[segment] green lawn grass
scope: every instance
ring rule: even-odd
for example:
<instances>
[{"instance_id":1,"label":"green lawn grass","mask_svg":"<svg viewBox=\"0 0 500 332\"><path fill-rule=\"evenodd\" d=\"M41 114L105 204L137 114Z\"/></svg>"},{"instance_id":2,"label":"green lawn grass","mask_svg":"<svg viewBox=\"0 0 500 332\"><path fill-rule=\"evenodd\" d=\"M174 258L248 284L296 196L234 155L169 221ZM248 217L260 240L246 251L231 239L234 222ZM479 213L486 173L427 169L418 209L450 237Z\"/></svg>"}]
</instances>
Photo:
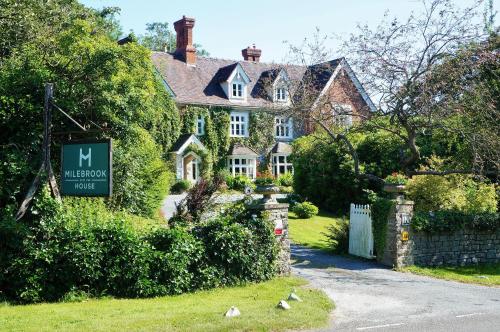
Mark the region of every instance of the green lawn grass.
<instances>
[{"instance_id":1,"label":"green lawn grass","mask_svg":"<svg viewBox=\"0 0 500 332\"><path fill-rule=\"evenodd\" d=\"M484 265L460 267L424 267L412 266L401 269L403 271L437 278L462 282L467 283L472 283L490 286L500 286L500 264L496 264L492 265Z\"/></svg>"},{"instance_id":2,"label":"green lawn grass","mask_svg":"<svg viewBox=\"0 0 500 332\"><path fill-rule=\"evenodd\" d=\"M311 248L325 250L330 250L326 235L328 226L341 220L341 218L337 217L332 214L322 211L318 215L308 219L301 219L291 212L289 214L289 234L293 243L302 245Z\"/></svg>"},{"instance_id":3,"label":"green lawn grass","mask_svg":"<svg viewBox=\"0 0 500 332\"><path fill-rule=\"evenodd\" d=\"M0 305L0 331L6 331L164 331L277 331L320 327L327 324L329 313L334 306L323 292L308 287L305 280L293 277L285 277L257 284L231 288L225 288L188 294L150 299L92 299L85 302L44 304L18 306ZM275 307L280 299L285 299L293 287L304 302L289 302L291 309L286 311ZM241 312L241 317L227 318L223 316L226 310L235 304Z\"/></svg>"}]
</instances>

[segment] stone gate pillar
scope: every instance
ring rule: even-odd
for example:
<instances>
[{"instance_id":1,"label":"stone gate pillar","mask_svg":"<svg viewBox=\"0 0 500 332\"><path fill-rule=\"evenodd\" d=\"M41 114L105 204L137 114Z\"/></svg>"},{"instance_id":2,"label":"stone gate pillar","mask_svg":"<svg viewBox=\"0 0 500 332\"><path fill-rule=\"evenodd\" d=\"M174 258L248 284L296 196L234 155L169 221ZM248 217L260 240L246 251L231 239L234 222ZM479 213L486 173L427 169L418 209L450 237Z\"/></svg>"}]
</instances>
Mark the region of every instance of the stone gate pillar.
<instances>
[{"instance_id":1,"label":"stone gate pillar","mask_svg":"<svg viewBox=\"0 0 500 332\"><path fill-rule=\"evenodd\" d=\"M413 264L413 255L412 257L413 242L411 238L410 227L410 222L413 215L413 210L414 202L403 198L403 196L399 196L395 200L387 219L387 225L385 247L382 257L378 259L382 264L396 268L407 266Z\"/></svg>"},{"instance_id":2,"label":"stone gate pillar","mask_svg":"<svg viewBox=\"0 0 500 332\"><path fill-rule=\"evenodd\" d=\"M254 206L254 210L260 214L260 216L269 221L274 226L276 241L278 242L279 250L277 262L277 270L280 275L284 275L290 273L291 268L290 259L290 243L288 229L288 212L289 204L274 202L270 202L260 203Z\"/></svg>"}]
</instances>

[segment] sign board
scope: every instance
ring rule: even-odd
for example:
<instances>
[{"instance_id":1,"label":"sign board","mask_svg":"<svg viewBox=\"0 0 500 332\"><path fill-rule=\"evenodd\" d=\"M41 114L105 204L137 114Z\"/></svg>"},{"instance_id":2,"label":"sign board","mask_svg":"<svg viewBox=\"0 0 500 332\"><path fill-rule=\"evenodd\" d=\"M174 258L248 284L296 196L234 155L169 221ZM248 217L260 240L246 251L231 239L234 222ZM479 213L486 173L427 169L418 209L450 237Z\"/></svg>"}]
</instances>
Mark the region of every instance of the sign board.
<instances>
[{"instance_id":1,"label":"sign board","mask_svg":"<svg viewBox=\"0 0 500 332\"><path fill-rule=\"evenodd\" d=\"M407 231L403 231L401 235L401 240L404 241L408 241L409 239L409 232Z\"/></svg>"},{"instance_id":2,"label":"sign board","mask_svg":"<svg viewBox=\"0 0 500 332\"><path fill-rule=\"evenodd\" d=\"M82 141L69 142L62 145L61 160L61 194L68 196L102 196L109 197L112 193L112 148L111 139L106 140Z\"/></svg>"},{"instance_id":3,"label":"sign board","mask_svg":"<svg viewBox=\"0 0 500 332\"><path fill-rule=\"evenodd\" d=\"M401 225L404 226L410 225L411 219L411 215L408 213L401 213L400 215Z\"/></svg>"},{"instance_id":4,"label":"sign board","mask_svg":"<svg viewBox=\"0 0 500 332\"><path fill-rule=\"evenodd\" d=\"M281 236L283 233L283 221L280 219L276 220L275 221L275 225L274 232L276 236Z\"/></svg>"}]
</instances>

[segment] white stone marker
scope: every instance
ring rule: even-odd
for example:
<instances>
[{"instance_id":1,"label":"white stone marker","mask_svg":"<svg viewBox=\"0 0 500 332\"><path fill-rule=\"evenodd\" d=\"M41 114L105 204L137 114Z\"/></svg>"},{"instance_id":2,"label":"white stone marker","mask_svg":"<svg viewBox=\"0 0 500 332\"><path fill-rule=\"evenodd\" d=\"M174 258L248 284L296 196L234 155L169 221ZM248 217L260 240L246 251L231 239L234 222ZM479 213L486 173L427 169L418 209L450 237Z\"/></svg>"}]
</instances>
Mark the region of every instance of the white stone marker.
<instances>
[{"instance_id":1,"label":"white stone marker","mask_svg":"<svg viewBox=\"0 0 500 332\"><path fill-rule=\"evenodd\" d=\"M296 293L292 291L289 295L287 299L287 300L291 301L295 301L302 302L302 300Z\"/></svg>"},{"instance_id":2,"label":"white stone marker","mask_svg":"<svg viewBox=\"0 0 500 332\"><path fill-rule=\"evenodd\" d=\"M225 313L225 317L233 317L240 316L241 314L237 307L233 306Z\"/></svg>"},{"instance_id":3,"label":"white stone marker","mask_svg":"<svg viewBox=\"0 0 500 332\"><path fill-rule=\"evenodd\" d=\"M278 304L277 307L284 310L288 310L292 308L290 306L285 300L281 300Z\"/></svg>"}]
</instances>

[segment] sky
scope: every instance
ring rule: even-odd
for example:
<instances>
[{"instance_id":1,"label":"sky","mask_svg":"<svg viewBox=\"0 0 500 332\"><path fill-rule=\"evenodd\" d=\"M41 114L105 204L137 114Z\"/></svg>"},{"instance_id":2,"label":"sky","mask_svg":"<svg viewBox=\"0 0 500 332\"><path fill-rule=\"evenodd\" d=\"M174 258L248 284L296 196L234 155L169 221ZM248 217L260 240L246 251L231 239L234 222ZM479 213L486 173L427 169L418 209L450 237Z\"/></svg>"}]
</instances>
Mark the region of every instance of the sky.
<instances>
[{"instance_id":1,"label":"sky","mask_svg":"<svg viewBox=\"0 0 500 332\"><path fill-rule=\"evenodd\" d=\"M360 23L375 27L382 19L385 12L389 9L390 17L407 18L412 11L420 11L422 6L419 0L254 0L247 1L237 0L186 0L180 1L164 0L79 0L84 4L98 9L107 6L116 6L121 8L120 21L125 34L132 30L137 35L144 34L146 23L157 22L167 22L171 24L185 15L196 19L193 35L194 42L201 44L213 57L231 59L240 59L242 49L253 44L262 50L261 62L282 62L287 56L286 40L293 45L298 45L306 38L311 38L318 27L322 35L328 35L333 37L326 42L328 47L335 51L340 42L337 37L345 37L356 31L356 24ZM471 4L473 0L453 0L458 6L465 7ZM500 0L494 0L494 8L498 10Z\"/></svg>"}]
</instances>

